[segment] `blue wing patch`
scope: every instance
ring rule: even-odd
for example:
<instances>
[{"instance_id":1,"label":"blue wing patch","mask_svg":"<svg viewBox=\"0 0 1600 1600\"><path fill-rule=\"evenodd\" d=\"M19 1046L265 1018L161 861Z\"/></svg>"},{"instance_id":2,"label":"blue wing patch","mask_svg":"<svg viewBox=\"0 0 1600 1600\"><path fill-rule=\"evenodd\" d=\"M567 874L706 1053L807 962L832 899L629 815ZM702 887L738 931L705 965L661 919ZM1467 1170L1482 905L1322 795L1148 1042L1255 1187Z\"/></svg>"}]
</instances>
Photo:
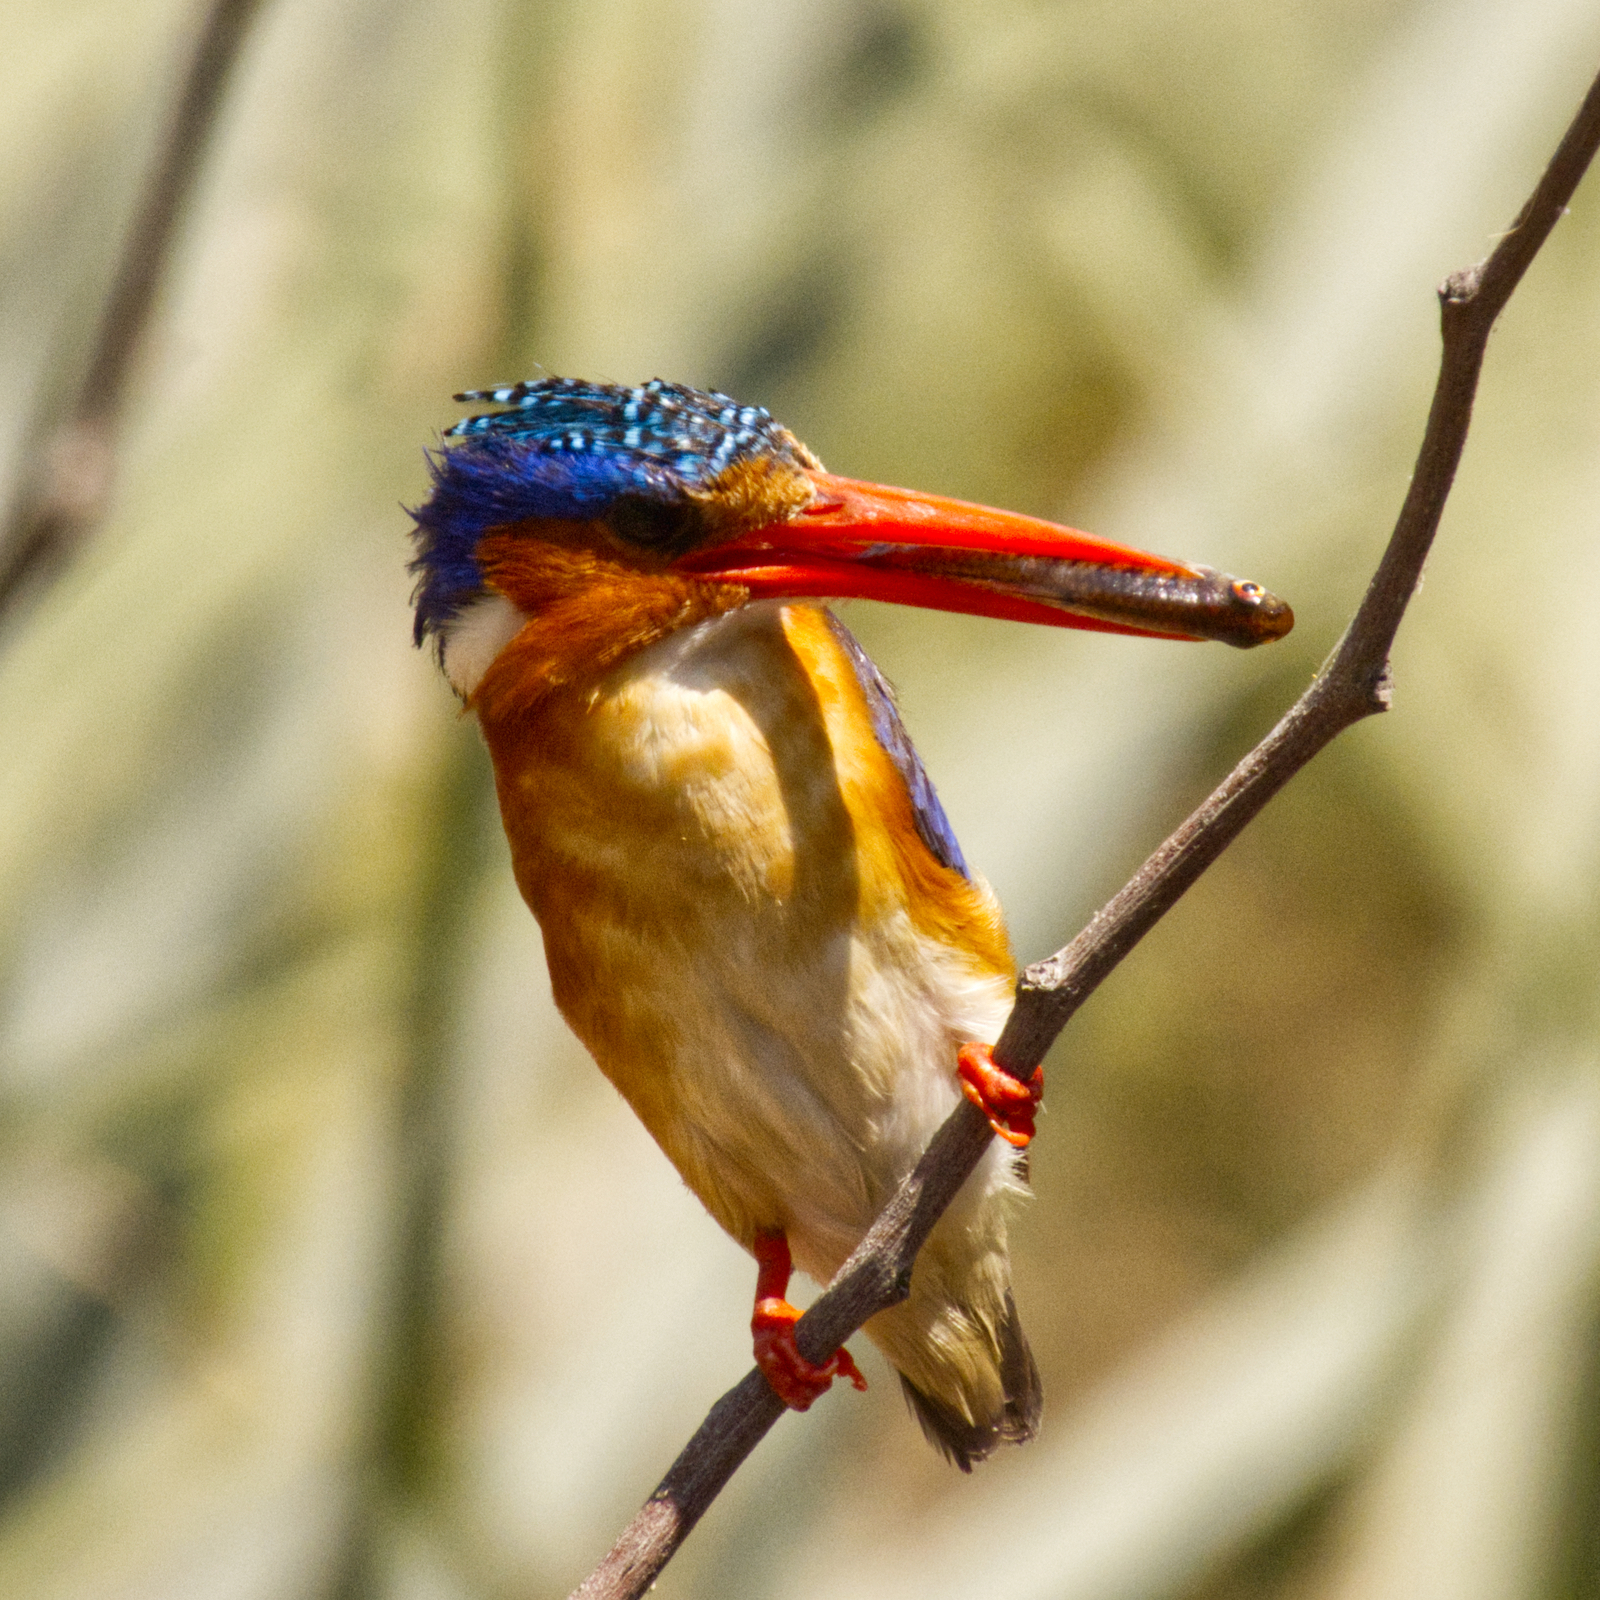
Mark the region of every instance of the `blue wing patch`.
<instances>
[{"instance_id":1,"label":"blue wing patch","mask_svg":"<svg viewBox=\"0 0 1600 1600\"><path fill-rule=\"evenodd\" d=\"M900 719L893 689L853 635L830 611L824 612L835 636L849 657L869 707L875 737L906 782L918 834L937 861L968 879L972 876L935 789Z\"/></svg>"}]
</instances>

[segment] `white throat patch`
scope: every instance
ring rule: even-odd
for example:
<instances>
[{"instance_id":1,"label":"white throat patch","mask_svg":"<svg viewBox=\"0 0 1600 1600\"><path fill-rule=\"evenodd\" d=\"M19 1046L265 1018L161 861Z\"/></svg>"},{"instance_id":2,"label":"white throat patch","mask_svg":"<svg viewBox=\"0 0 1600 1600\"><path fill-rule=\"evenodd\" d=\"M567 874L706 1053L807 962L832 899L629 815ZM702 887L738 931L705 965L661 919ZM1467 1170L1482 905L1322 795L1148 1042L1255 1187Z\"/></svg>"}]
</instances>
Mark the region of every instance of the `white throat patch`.
<instances>
[{"instance_id":1,"label":"white throat patch","mask_svg":"<svg viewBox=\"0 0 1600 1600\"><path fill-rule=\"evenodd\" d=\"M440 658L443 671L457 693L465 700L472 695L497 656L529 620L509 599L499 593L490 593L476 600L445 623L440 630Z\"/></svg>"}]
</instances>

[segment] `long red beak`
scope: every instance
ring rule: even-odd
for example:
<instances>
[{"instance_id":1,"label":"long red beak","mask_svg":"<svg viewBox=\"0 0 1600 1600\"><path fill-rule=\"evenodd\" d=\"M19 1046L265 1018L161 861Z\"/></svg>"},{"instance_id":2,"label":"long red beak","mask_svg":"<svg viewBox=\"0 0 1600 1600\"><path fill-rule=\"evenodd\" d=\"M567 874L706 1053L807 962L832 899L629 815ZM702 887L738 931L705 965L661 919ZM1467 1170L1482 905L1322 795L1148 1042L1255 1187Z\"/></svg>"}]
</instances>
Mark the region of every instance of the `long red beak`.
<instances>
[{"instance_id":1,"label":"long red beak","mask_svg":"<svg viewBox=\"0 0 1600 1600\"><path fill-rule=\"evenodd\" d=\"M1127 548L1039 519L916 492L813 472L818 498L790 520L758 528L720 545L690 552L673 564L679 569L745 586L755 598L864 598L1012 620L1159 637L1218 640L1245 648L1284 636L1294 626L1290 606L1255 584Z\"/></svg>"}]
</instances>

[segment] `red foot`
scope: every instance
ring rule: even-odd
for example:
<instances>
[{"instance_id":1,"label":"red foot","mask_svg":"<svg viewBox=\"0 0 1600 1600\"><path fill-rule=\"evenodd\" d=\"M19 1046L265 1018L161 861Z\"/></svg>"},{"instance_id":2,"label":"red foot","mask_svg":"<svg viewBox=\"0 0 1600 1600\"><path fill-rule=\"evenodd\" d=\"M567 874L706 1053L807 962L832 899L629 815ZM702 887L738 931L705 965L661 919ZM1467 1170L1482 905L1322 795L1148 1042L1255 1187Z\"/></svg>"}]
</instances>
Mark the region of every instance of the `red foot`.
<instances>
[{"instance_id":1,"label":"red foot","mask_svg":"<svg viewBox=\"0 0 1600 1600\"><path fill-rule=\"evenodd\" d=\"M755 1361L772 1389L788 1407L803 1412L830 1387L835 1376L846 1378L860 1391L868 1385L847 1350L840 1348L822 1363L812 1363L798 1349L794 1329L801 1312L784 1299L793 1267L786 1237L780 1233L757 1234L753 1245L759 1268L752 1327Z\"/></svg>"},{"instance_id":2,"label":"red foot","mask_svg":"<svg viewBox=\"0 0 1600 1600\"><path fill-rule=\"evenodd\" d=\"M1025 1084L994 1064L990 1045L969 1043L962 1046L958 1055L958 1073L965 1096L984 1112L995 1132L1012 1145L1022 1149L1030 1142L1035 1132L1035 1114L1043 1093L1042 1067L1037 1069Z\"/></svg>"}]
</instances>

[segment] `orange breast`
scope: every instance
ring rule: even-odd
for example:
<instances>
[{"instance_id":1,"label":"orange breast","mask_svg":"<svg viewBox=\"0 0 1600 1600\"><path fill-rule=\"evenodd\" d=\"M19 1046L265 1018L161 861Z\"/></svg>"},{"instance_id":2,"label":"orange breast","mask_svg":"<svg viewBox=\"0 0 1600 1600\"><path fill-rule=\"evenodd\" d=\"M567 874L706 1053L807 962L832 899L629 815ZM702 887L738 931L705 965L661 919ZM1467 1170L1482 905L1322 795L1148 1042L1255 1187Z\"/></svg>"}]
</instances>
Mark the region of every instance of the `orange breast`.
<instances>
[{"instance_id":1,"label":"orange breast","mask_svg":"<svg viewBox=\"0 0 1600 1600\"><path fill-rule=\"evenodd\" d=\"M877 742L854 669L816 608L751 606L664 639L587 683L544 696L532 714L483 718L519 886L542 926L555 996L569 1022L708 1206L735 1235L779 1224L793 1182L777 1152L801 1150L818 1171L842 1160L831 1181L868 1204L858 1145L891 1105L911 1056L943 1059L958 1000L945 1001L939 985L1007 991L1013 968L998 909L986 888L937 863L918 836L904 780Z\"/></svg>"}]
</instances>

